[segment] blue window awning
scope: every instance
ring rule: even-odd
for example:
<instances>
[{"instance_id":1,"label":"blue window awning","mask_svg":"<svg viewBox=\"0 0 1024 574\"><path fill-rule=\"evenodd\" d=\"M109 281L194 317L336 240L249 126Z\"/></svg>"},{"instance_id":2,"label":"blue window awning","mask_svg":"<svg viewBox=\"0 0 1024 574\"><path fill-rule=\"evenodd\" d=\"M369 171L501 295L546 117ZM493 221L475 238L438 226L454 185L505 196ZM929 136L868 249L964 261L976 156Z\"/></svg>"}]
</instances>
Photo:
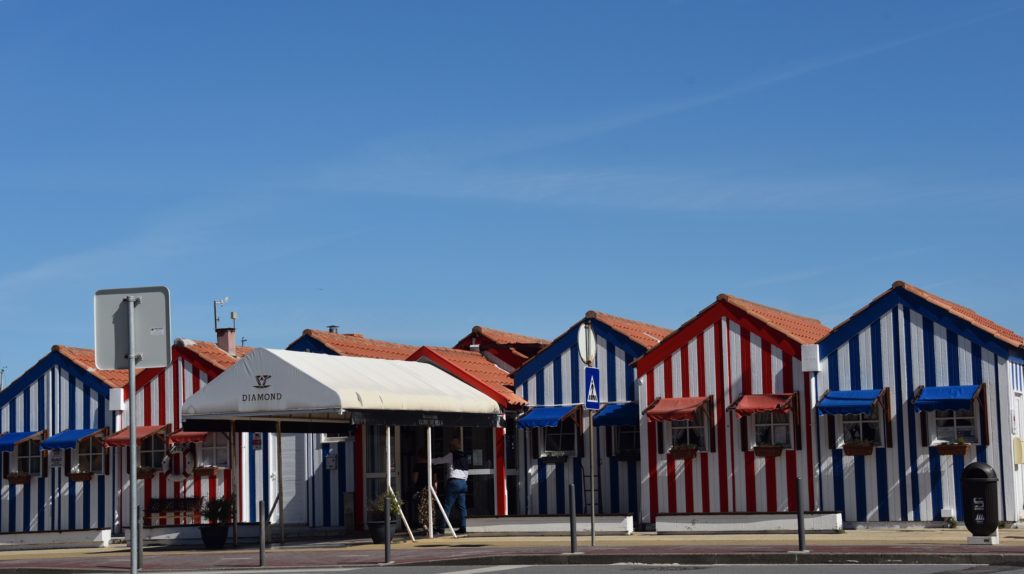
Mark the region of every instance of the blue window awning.
<instances>
[{"instance_id":1,"label":"blue window awning","mask_svg":"<svg viewBox=\"0 0 1024 574\"><path fill-rule=\"evenodd\" d=\"M914 402L914 408L916 412L944 410L969 410L973 408L973 403L982 386L971 386L922 387Z\"/></svg>"},{"instance_id":2,"label":"blue window awning","mask_svg":"<svg viewBox=\"0 0 1024 574\"><path fill-rule=\"evenodd\" d=\"M849 390L831 391L818 403L817 410L819 415L870 414L882 394L882 389L870 389L868 390Z\"/></svg>"},{"instance_id":3,"label":"blue window awning","mask_svg":"<svg viewBox=\"0 0 1024 574\"><path fill-rule=\"evenodd\" d=\"M559 426L563 420L574 415L578 411L579 405L569 405L567 406L554 406L546 407L540 406L532 408L527 414L518 420L518 426L521 428L550 428Z\"/></svg>"},{"instance_id":4,"label":"blue window awning","mask_svg":"<svg viewBox=\"0 0 1024 574\"><path fill-rule=\"evenodd\" d=\"M639 426L639 403L631 402L633 403L614 403L608 404L595 415L593 420L595 426Z\"/></svg>"},{"instance_id":5,"label":"blue window awning","mask_svg":"<svg viewBox=\"0 0 1024 574\"><path fill-rule=\"evenodd\" d=\"M54 435L41 442L41 449L46 450L72 449L77 448L78 444L83 440L98 434L105 429L69 429Z\"/></svg>"},{"instance_id":6,"label":"blue window awning","mask_svg":"<svg viewBox=\"0 0 1024 574\"><path fill-rule=\"evenodd\" d=\"M0 436L0 453L5 452L12 452L18 444L25 441L40 435L43 431L25 431L21 432L11 432Z\"/></svg>"}]
</instances>

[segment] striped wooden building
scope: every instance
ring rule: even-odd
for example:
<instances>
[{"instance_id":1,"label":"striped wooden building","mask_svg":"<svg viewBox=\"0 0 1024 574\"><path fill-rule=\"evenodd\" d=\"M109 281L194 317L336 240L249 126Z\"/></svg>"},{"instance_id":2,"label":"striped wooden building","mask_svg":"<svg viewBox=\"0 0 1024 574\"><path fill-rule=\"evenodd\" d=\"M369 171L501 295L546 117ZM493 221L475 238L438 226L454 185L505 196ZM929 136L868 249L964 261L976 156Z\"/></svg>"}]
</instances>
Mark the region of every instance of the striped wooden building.
<instances>
[{"instance_id":1,"label":"striped wooden building","mask_svg":"<svg viewBox=\"0 0 1024 574\"><path fill-rule=\"evenodd\" d=\"M639 399L645 415L641 437L644 462L642 521L651 522L665 514L739 512L793 512L797 493L793 476L814 476L814 463L808 441L811 436L811 404L800 362L802 344L815 342L829 332L821 322L722 294L716 301L669 335L635 363L640 380ZM813 503L815 496L812 488L803 493Z\"/></svg>"},{"instance_id":2,"label":"striped wooden building","mask_svg":"<svg viewBox=\"0 0 1024 574\"><path fill-rule=\"evenodd\" d=\"M1024 505L1021 436L1022 397L1024 393L1024 338L967 308L903 282L898 282L831 332L819 345L822 369L818 383L820 401L816 440L820 469L821 508L839 510L848 522L962 520L964 515L960 494L960 476L964 466L978 460L992 465L1000 479L1001 520L1018 521Z\"/></svg>"},{"instance_id":3,"label":"striped wooden building","mask_svg":"<svg viewBox=\"0 0 1024 574\"><path fill-rule=\"evenodd\" d=\"M639 494L643 471L640 458L638 394L632 362L659 343L670 330L648 324L590 310L585 316L514 372L516 393L531 404L530 412L518 421L520 485L519 514L561 514L569 512L567 488L570 482L577 484L575 503L580 513L589 509L583 493L591 484L584 477L589 474L591 452L589 442L584 440L589 424L580 411L586 393L583 376L585 366L579 356L577 330L584 321L590 321L597 341L596 365L602 373L599 392L601 401L609 404L604 419L609 424L601 425L596 456L598 468L598 513L636 513L640 507ZM595 425L602 424L596 416Z\"/></svg>"},{"instance_id":4,"label":"striped wooden building","mask_svg":"<svg viewBox=\"0 0 1024 574\"><path fill-rule=\"evenodd\" d=\"M92 350L54 345L51 352L0 392L0 452L3 458L3 480L0 489L0 533L43 532L113 528L118 519L117 494L120 490L121 476L102 444L110 430L119 428L121 421L120 401L111 401L111 395L118 395L128 382L127 371L100 371L95 369Z\"/></svg>"},{"instance_id":5,"label":"striped wooden building","mask_svg":"<svg viewBox=\"0 0 1024 574\"><path fill-rule=\"evenodd\" d=\"M477 351L490 361L508 372L513 372L551 342L543 339L504 331L483 326L474 326L469 334L462 338L454 345L454 349L470 350Z\"/></svg>"}]
</instances>

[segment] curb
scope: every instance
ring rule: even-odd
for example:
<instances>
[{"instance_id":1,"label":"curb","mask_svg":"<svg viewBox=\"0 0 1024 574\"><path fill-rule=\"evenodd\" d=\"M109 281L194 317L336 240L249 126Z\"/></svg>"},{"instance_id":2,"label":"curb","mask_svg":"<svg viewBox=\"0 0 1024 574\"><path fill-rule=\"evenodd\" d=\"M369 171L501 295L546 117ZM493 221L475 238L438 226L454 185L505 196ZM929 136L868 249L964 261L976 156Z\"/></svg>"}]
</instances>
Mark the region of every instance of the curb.
<instances>
[{"instance_id":1,"label":"curb","mask_svg":"<svg viewBox=\"0 0 1024 574\"><path fill-rule=\"evenodd\" d=\"M886 564L935 565L960 564L1012 566L1024 566L1024 554L998 554L980 553L912 554L820 553L788 553L685 554L660 554L648 555L626 554L566 554L486 556L410 562L402 565L460 566L537 565L677 564L682 565L698 565L853 564L875 565Z\"/></svg>"}]
</instances>

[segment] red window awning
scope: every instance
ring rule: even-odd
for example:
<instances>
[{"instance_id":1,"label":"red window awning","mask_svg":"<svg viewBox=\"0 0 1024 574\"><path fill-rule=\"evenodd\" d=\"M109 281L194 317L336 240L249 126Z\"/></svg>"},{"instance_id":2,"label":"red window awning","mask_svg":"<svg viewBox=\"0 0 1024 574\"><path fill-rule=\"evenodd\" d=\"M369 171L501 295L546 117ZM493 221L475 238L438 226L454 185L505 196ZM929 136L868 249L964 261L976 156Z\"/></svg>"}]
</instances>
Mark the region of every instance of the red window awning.
<instances>
[{"instance_id":1,"label":"red window awning","mask_svg":"<svg viewBox=\"0 0 1024 574\"><path fill-rule=\"evenodd\" d=\"M730 407L739 417L745 417L757 413L777 412L781 413L785 413L790 411L795 393L778 394L744 395Z\"/></svg>"},{"instance_id":2,"label":"red window awning","mask_svg":"<svg viewBox=\"0 0 1024 574\"><path fill-rule=\"evenodd\" d=\"M129 427L122 430L106 439L105 444L108 447L124 447L129 445L130 439L129 437L130 431ZM150 436L164 431L167 428L161 424L156 426L140 426L136 427L137 438L137 443Z\"/></svg>"},{"instance_id":3,"label":"red window awning","mask_svg":"<svg viewBox=\"0 0 1024 574\"><path fill-rule=\"evenodd\" d=\"M168 437L168 443L171 444L200 443L204 442L207 436L207 432L197 431L177 431L172 433Z\"/></svg>"},{"instance_id":4,"label":"red window awning","mask_svg":"<svg viewBox=\"0 0 1024 574\"><path fill-rule=\"evenodd\" d=\"M686 420L693 420L700 411L709 409L712 400L711 396L699 396L695 397L675 397L659 398L644 411L650 421L659 422Z\"/></svg>"}]
</instances>

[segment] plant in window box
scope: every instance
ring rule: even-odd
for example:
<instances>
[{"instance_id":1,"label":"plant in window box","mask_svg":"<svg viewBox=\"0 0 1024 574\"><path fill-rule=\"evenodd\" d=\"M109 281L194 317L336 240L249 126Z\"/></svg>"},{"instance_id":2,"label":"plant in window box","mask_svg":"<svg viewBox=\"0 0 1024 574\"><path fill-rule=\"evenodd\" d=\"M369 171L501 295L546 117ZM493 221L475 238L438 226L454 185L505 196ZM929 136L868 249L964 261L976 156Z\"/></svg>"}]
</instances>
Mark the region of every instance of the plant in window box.
<instances>
[{"instance_id":1,"label":"plant in window box","mask_svg":"<svg viewBox=\"0 0 1024 574\"><path fill-rule=\"evenodd\" d=\"M771 458L780 456L785 451L786 445L766 444L754 446L753 451L755 456L763 458Z\"/></svg>"},{"instance_id":2,"label":"plant in window box","mask_svg":"<svg viewBox=\"0 0 1024 574\"><path fill-rule=\"evenodd\" d=\"M69 472L67 476L70 482L86 482L90 481L94 477L94 473L90 472L86 472L82 471L76 467Z\"/></svg>"},{"instance_id":3,"label":"plant in window box","mask_svg":"<svg viewBox=\"0 0 1024 574\"><path fill-rule=\"evenodd\" d=\"M961 456L966 455L969 445L964 438L960 437L954 442L948 442L936 445L935 446L936 450L939 455L959 455Z\"/></svg>"},{"instance_id":4,"label":"plant in window box","mask_svg":"<svg viewBox=\"0 0 1024 574\"><path fill-rule=\"evenodd\" d=\"M547 463L564 463L568 458L568 453L564 451L542 451L538 459Z\"/></svg>"},{"instance_id":5,"label":"plant in window box","mask_svg":"<svg viewBox=\"0 0 1024 574\"><path fill-rule=\"evenodd\" d=\"M377 544L383 543L385 538L385 528L389 528L392 538L395 532L402 503L394 494L388 493L382 493L369 503L368 516L367 525L372 541ZM385 510L388 504L390 505L390 524L385 526Z\"/></svg>"},{"instance_id":6,"label":"plant in window box","mask_svg":"<svg viewBox=\"0 0 1024 574\"><path fill-rule=\"evenodd\" d=\"M7 474L5 478L10 484L15 485L23 485L28 483L32 478L32 474L25 472L15 471Z\"/></svg>"},{"instance_id":7,"label":"plant in window box","mask_svg":"<svg viewBox=\"0 0 1024 574\"><path fill-rule=\"evenodd\" d=\"M668 451L669 458L676 460L691 460L696 457L699 451L699 445L688 443L678 443L671 446Z\"/></svg>"},{"instance_id":8,"label":"plant in window box","mask_svg":"<svg viewBox=\"0 0 1024 574\"><path fill-rule=\"evenodd\" d=\"M204 499L203 505L200 514L209 523L200 525L200 531L204 546L208 549L218 549L223 548L226 542L229 524L235 512L235 503L233 495L218 499Z\"/></svg>"},{"instance_id":9,"label":"plant in window box","mask_svg":"<svg viewBox=\"0 0 1024 574\"><path fill-rule=\"evenodd\" d=\"M152 467L145 467L139 466L136 471L138 479L147 480L151 478L157 474L161 469L157 469Z\"/></svg>"},{"instance_id":10,"label":"plant in window box","mask_svg":"<svg viewBox=\"0 0 1024 574\"><path fill-rule=\"evenodd\" d=\"M861 439L849 440L843 443L842 448L845 456L869 456L873 454L875 450L875 445L872 441Z\"/></svg>"},{"instance_id":11,"label":"plant in window box","mask_svg":"<svg viewBox=\"0 0 1024 574\"><path fill-rule=\"evenodd\" d=\"M213 476L217 473L219 467L211 466L198 466L193 469L193 477L197 478Z\"/></svg>"}]
</instances>

